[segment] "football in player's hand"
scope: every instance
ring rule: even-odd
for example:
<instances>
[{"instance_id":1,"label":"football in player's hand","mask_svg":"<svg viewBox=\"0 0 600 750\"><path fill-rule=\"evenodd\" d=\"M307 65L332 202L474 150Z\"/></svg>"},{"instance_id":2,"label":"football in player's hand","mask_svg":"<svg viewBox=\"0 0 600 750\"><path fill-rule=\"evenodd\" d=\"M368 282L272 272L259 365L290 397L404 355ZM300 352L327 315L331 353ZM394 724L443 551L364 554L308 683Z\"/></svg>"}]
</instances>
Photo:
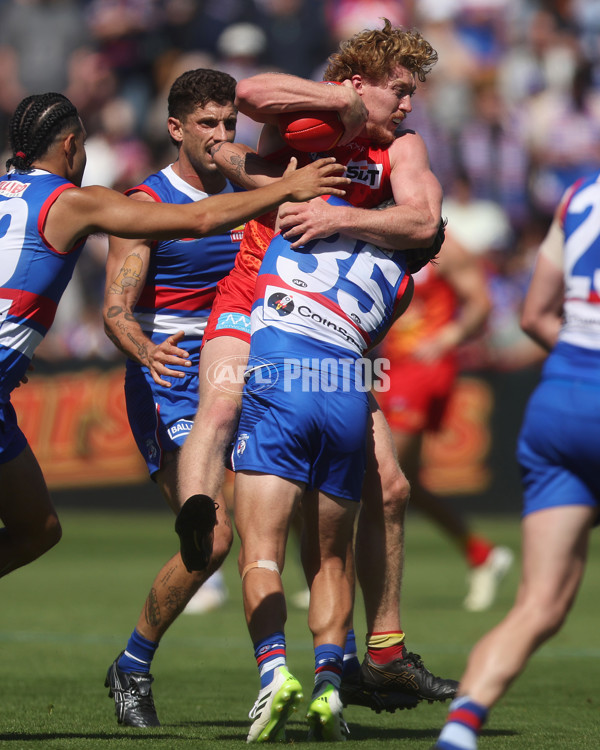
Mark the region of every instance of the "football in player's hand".
<instances>
[{"instance_id":1,"label":"football in player's hand","mask_svg":"<svg viewBox=\"0 0 600 750\"><path fill-rule=\"evenodd\" d=\"M290 147L303 152L313 152L328 151L336 146L344 133L344 127L337 112L328 110L321 111L299 111L281 114L279 118L279 129L283 138Z\"/></svg>"}]
</instances>

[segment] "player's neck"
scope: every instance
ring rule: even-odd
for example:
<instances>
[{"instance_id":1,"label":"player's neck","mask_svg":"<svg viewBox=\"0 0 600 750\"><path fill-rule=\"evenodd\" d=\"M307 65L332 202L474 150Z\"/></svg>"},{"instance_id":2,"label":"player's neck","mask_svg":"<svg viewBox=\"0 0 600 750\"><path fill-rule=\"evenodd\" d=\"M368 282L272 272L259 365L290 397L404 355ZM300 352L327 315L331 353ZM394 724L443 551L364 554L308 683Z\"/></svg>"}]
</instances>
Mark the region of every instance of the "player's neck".
<instances>
[{"instance_id":1,"label":"player's neck","mask_svg":"<svg viewBox=\"0 0 600 750\"><path fill-rule=\"evenodd\" d=\"M214 194L219 193L226 187L226 178L219 172L199 174L191 165L182 163L179 159L172 166L174 172L183 180L195 188L209 194Z\"/></svg>"}]
</instances>

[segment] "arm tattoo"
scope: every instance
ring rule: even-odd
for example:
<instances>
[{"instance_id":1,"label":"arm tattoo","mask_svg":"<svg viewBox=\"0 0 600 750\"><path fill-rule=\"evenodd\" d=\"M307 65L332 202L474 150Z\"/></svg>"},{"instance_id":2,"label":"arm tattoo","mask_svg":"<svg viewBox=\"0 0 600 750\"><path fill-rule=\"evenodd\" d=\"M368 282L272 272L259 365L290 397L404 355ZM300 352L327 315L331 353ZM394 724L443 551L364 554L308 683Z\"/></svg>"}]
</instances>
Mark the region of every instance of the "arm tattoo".
<instances>
[{"instance_id":1,"label":"arm tattoo","mask_svg":"<svg viewBox=\"0 0 600 750\"><path fill-rule=\"evenodd\" d=\"M112 318L117 316L123 312L123 307L119 306L112 306L108 308L107 312L107 316L108 318Z\"/></svg>"},{"instance_id":2,"label":"arm tattoo","mask_svg":"<svg viewBox=\"0 0 600 750\"><path fill-rule=\"evenodd\" d=\"M114 294L123 294L125 288L131 286L135 287L139 283L143 269L143 259L138 253L133 253L128 256L115 279L111 284L109 289L109 293Z\"/></svg>"}]
</instances>

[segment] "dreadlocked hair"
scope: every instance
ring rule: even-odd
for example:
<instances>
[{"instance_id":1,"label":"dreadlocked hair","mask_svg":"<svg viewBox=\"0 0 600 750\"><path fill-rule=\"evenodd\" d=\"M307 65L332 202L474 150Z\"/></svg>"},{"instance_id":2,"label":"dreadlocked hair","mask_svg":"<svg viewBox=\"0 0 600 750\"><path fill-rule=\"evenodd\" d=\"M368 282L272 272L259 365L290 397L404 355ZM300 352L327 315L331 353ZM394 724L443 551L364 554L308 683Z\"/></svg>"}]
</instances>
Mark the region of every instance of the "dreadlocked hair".
<instances>
[{"instance_id":1,"label":"dreadlocked hair","mask_svg":"<svg viewBox=\"0 0 600 750\"><path fill-rule=\"evenodd\" d=\"M13 168L24 171L30 169L33 162L44 156L52 144L56 136L66 131L77 132L82 128L77 109L68 98L59 93L50 92L28 96L20 102L11 118L9 125L9 140L13 155L6 161L6 169Z\"/></svg>"}]
</instances>

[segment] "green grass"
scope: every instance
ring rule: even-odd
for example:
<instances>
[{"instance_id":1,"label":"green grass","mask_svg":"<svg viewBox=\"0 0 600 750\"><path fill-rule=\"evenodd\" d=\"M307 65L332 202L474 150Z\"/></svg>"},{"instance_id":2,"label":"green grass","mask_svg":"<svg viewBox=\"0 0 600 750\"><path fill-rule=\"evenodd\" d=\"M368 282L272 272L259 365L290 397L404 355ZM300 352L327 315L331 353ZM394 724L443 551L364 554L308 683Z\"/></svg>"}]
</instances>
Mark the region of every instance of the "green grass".
<instances>
[{"instance_id":1,"label":"green grass","mask_svg":"<svg viewBox=\"0 0 600 750\"><path fill-rule=\"evenodd\" d=\"M152 730L132 730L117 726L112 703L103 684L106 669L122 648L134 626L147 591L158 568L176 548L172 517L167 514L62 511L64 540L41 560L2 579L3 605L0 617L0 744L8 750L103 749L209 750L243 746L248 726L247 714L256 696L258 681L251 645L244 624L234 548L224 567L231 600L222 608L206 615L182 615L165 637L153 662L154 692L162 727ZM576 608L562 632L536 655L526 671L494 711L480 742L480 750L596 749L600 746L598 682L600 655L597 602L600 598L600 556L594 539L587 575ZM403 607L403 624L411 650L421 653L428 667L438 675L460 677L471 644L502 617L512 601L518 578L516 567L508 576L495 607L488 613L468 614L460 607L465 591L465 567L450 543L434 528L414 515L408 521ZM421 705L414 711L378 715L357 706L344 712L352 734L347 747L429 749L445 719L446 705ZM313 656L304 612L290 608L287 630L289 666L309 693L312 680ZM480 517L476 525L499 542L519 550L518 520ZM283 579L289 593L303 586L296 551L292 545ZM288 739L293 743L304 743L305 729L301 710L289 724ZM360 643L365 634L361 602L357 603L356 630Z\"/></svg>"}]
</instances>

